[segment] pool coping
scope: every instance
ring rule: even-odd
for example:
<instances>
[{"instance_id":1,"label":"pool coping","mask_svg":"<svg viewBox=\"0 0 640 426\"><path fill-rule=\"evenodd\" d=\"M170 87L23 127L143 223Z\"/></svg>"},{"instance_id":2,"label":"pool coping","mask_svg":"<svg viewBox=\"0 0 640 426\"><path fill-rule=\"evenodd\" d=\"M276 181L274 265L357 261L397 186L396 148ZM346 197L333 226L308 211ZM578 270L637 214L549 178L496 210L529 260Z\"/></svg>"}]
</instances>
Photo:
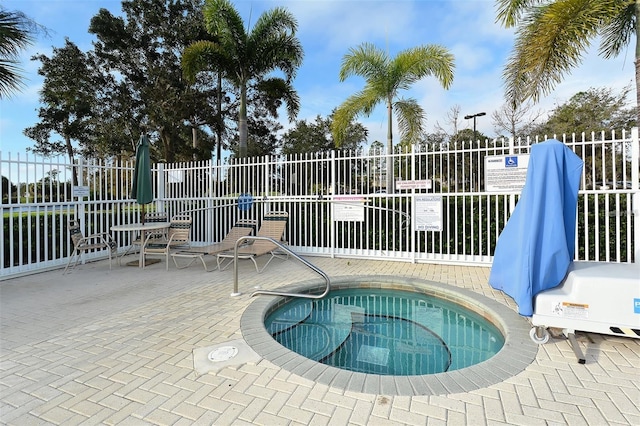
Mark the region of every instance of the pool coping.
<instances>
[{"instance_id":1,"label":"pool coping","mask_svg":"<svg viewBox=\"0 0 640 426\"><path fill-rule=\"evenodd\" d=\"M348 391L363 393L394 396L441 395L467 392L487 387L513 377L527 368L535 359L539 347L529 337L530 323L507 306L475 292L433 281L414 278L374 275L364 276L339 276L331 278L331 289L349 288L385 288L410 291L417 291L455 302L479 314L494 324L504 335L505 341L501 350L491 358L478 364L449 372L426 375L404 376L385 376L348 371L316 362L285 348L273 339L264 326L266 315L284 301L284 297L261 295L246 308L241 318L240 328L245 342L260 356L285 370L310 380ZM302 282L284 287L280 290L296 293L313 293L323 291L325 282L317 279Z\"/></svg>"}]
</instances>

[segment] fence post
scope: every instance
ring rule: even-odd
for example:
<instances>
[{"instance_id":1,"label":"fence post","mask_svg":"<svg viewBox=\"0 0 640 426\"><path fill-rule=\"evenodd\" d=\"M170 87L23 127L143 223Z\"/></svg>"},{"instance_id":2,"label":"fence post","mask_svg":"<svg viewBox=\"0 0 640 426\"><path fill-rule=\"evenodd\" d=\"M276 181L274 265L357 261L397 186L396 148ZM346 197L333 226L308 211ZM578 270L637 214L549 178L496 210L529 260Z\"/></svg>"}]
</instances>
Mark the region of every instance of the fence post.
<instances>
[{"instance_id":1,"label":"fence post","mask_svg":"<svg viewBox=\"0 0 640 426\"><path fill-rule=\"evenodd\" d=\"M161 212L165 212L165 203L163 202L159 203L159 201L163 201L166 197L166 193L165 188L166 188L165 179L165 172L164 174L165 164L163 163L157 163L156 176L156 198L155 196L156 211Z\"/></svg>"},{"instance_id":2,"label":"fence post","mask_svg":"<svg viewBox=\"0 0 640 426\"><path fill-rule=\"evenodd\" d=\"M634 257L635 263L640 263L640 169L640 153L639 130L637 126L631 129L631 147L632 185L633 194L632 201L632 225L634 228Z\"/></svg>"},{"instance_id":3,"label":"fence post","mask_svg":"<svg viewBox=\"0 0 640 426\"><path fill-rule=\"evenodd\" d=\"M80 229L85 230L86 221L85 218L85 201L84 197L75 197L77 202L76 207L77 205L76 217L79 217L80 223ZM82 186L84 182L84 166L83 157L79 157L76 162L78 181L78 185ZM93 232L89 232L90 235ZM84 265L84 258L83 263Z\"/></svg>"},{"instance_id":4,"label":"fence post","mask_svg":"<svg viewBox=\"0 0 640 426\"><path fill-rule=\"evenodd\" d=\"M411 263L416 263L416 247L417 233L415 230L416 211L415 209L416 191L414 186L411 191L411 217L408 225L410 228L408 231L409 235L411 235L410 242L411 240ZM411 178L415 183L416 177L416 170L417 166L416 159L416 144L412 144L411 147L412 150L411 155Z\"/></svg>"},{"instance_id":5,"label":"fence post","mask_svg":"<svg viewBox=\"0 0 640 426\"><path fill-rule=\"evenodd\" d=\"M329 211L330 221L329 219L330 227L330 257L334 258L335 256L336 236L335 223L333 215L333 201L335 197L337 190L336 165L335 150L331 150L330 153L331 162L330 179L330 186L329 190L332 203L331 201Z\"/></svg>"},{"instance_id":6,"label":"fence post","mask_svg":"<svg viewBox=\"0 0 640 426\"><path fill-rule=\"evenodd\" d=\"M510 208L509 215L513 214L514 209L516 204L515 199L515 194L511 193L509 196L509 204ZM508 141L509 145L509 155L513 155L515 151L514 144L515 144L515 140L513 136L511 136ZM520 152L521 154L521 149Z\"/></svg>"}]
</instances>

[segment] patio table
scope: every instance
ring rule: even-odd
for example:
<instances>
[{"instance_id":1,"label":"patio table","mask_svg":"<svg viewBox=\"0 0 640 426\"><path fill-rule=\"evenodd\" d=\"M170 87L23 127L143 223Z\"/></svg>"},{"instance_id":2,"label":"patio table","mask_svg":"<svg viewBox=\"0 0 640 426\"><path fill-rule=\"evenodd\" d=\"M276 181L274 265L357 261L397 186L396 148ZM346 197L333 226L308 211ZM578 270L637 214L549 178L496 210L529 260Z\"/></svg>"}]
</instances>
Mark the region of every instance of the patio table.
<instances>
[{"instance_id":1,"label":"patio table","mask_svg":"<svg viewBox=\"0 0 640 426\"><path fill-rule=\"evenodd\" d=\"M111 231L134 232L140 232L141 242L144 244L146 232L151 231L169 228L171 222L147 222L143 223L132 223L112 226ZM139 260L126 263L129 266L137 266L142 267L143 264L151 264L160 262L160 259L150 259L143 263L144 259L144 251L141 247Z\"/></svg>"}]
</instances>

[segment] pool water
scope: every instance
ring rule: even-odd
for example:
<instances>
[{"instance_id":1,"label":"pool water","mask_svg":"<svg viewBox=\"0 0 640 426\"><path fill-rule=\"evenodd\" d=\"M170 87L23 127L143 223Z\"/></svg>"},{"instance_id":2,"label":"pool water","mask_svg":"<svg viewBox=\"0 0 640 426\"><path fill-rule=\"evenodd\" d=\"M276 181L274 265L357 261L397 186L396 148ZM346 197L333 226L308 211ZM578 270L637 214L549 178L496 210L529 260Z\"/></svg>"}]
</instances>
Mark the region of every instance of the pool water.
<instances>
[{"instance_id":1,"label":"pool water","mask_svg":"<svg viewBox=\"0 0 640 426\"><path fill-rule=\"evenodd\" d=\"M357 288L331 291L324 299L293 299L269 314L265 320L266 329L281 345L309 359L346 370L372 374L404 376L440 373L463 368L485 361L497 353L504 344L504 337L494 325L479 315L455 303L429 295L413 292L394 290Z\"/></svg>"}]
</instances>

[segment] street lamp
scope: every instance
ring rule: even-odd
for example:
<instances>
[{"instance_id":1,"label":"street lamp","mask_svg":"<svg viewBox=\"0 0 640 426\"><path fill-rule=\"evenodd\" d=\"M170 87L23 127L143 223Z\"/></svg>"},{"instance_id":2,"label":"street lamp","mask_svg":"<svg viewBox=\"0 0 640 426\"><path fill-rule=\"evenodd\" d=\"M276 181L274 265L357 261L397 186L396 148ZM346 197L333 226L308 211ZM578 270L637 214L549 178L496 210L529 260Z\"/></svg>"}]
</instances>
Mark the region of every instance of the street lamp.
<instances>
[{"instance_id":1,"label":"street lamp","mask_svg":"<svg viewBox=\"0 0 640 426\"><path fill-rule=\"evenodd\" d=\"M473 137L475 140L476 136L476 118L482 116L486 115L486 112L481 112L474 114L465 116L464 119L469 119L473 118Z\"/></svg>"}]
</instances>

